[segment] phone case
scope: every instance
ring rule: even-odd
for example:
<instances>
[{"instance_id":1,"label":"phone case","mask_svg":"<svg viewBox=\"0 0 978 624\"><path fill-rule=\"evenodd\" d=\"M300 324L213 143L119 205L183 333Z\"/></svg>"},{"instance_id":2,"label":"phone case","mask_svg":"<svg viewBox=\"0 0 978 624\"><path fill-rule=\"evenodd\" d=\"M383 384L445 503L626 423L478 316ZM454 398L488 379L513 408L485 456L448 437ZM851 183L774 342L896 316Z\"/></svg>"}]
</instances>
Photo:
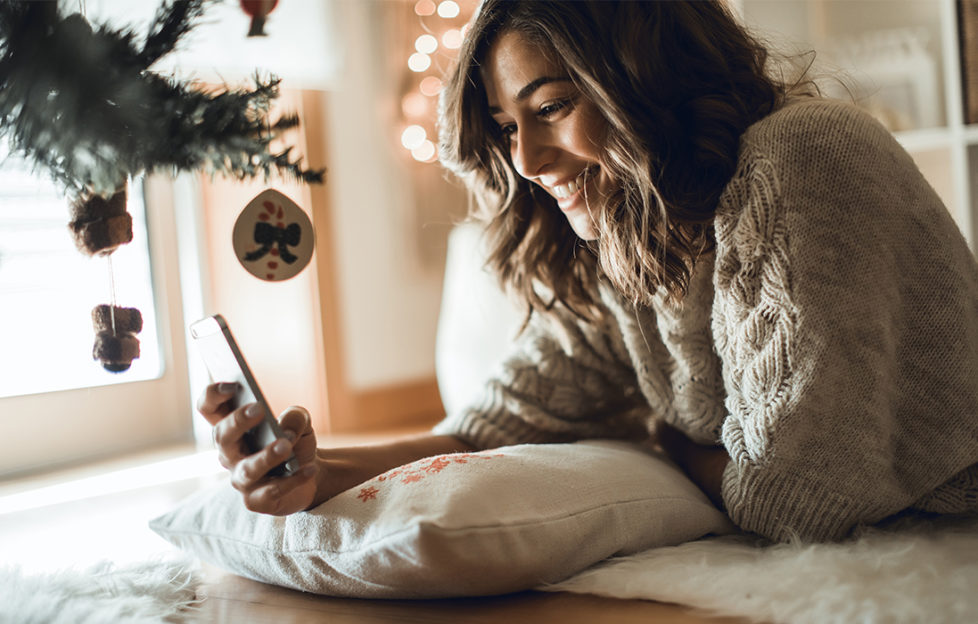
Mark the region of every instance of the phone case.
<instances>
[{"instance_id":1,"label":"phone case","mask_svg":"<svg viewBox=\"0 0 978 624\"><path fill-rule=\"evenodd\" d=\"M224 318L220 315L215 315L193 323L190 328L191 334L213 382L237 382L239 390L234 399L233 408L256 402L262 409L264 413L262 421L245 434L245 443L250 452L254 453L266 447L279 438L285 437L283 431L263 395L235 340ZM287 476L298 470L298 463L294 455L268 473L275 476Z\"/></svg>"}]
</instances>

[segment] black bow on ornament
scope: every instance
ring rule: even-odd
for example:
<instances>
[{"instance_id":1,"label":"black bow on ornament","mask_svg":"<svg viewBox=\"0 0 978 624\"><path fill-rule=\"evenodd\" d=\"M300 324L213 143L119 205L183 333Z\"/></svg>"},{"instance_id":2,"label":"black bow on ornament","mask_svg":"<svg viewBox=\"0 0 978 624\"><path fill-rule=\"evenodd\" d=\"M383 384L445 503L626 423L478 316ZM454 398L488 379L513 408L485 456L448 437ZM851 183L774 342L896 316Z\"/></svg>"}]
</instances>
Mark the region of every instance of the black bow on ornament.
<instances>
[{"instance_id":1,"label":"black bow on ornament","mask_svg":"<svg viewBox=\"0 0 978 624\"><path fill-rule=\"evenodd\" d=\"M293 223L283 228L263 222L256 222L253 236L254 241L262 246L261 248L246 254L244 260L249 261L254 261L263 257L271 251L273 245L277 245L279 256L285 263L292 264L299 258L288 250L288 246L295 246L299 244L301 237L301 226L297 223Z\"/></svg>"}]
</instances>

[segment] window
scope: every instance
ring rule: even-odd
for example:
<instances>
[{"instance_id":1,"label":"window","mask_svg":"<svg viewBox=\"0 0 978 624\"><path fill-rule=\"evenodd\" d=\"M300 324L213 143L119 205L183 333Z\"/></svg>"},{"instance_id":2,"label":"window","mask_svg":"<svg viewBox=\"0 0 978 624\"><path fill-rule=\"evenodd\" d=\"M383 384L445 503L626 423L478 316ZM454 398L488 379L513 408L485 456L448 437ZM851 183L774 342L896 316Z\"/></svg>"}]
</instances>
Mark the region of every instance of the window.
<instances>
[{"instance_id":1,"label":"window","mask_svg":"<svg viewBox=\"0 0 978 624\"><path fill-rule=\"evenodd\" d=\"M133 218L134 240L106 257L89 257L76 249L68 228L70 202L53 182L31 173L25 162L8 156L0 169L0 299L3 309L0 336L4 357L0 359L0 397L6 397L153 379L162 374L149 259L149 250L141 181L132 184L127 207ZM140 356L128 371L117 375L104 370L92 357L94 336L90 312L96 305L116 301L117 305L141 309L144 330L139 334Z\"/></svg>"},{"instance_id":2,"label":"window","mask_svg":"<svg viewBox=\"0 0 978 624\"><path fill-rule=\"evenodd\" d=\"M187 373L173 190L170 181L130 182L127 210L133 215L134 240L108 257L89 257L77 250L68 229L70 213L68 201L52 181L0 147L0 435L8 442L0 459L0 477L190 438L192 418ZM113 302L113 287L116 305L139 308L145 323L139 336L140 356L128 371L115 374L104 370L92 356L94 337L90 310L97 304Z\"/></svg>"}]
</instances>

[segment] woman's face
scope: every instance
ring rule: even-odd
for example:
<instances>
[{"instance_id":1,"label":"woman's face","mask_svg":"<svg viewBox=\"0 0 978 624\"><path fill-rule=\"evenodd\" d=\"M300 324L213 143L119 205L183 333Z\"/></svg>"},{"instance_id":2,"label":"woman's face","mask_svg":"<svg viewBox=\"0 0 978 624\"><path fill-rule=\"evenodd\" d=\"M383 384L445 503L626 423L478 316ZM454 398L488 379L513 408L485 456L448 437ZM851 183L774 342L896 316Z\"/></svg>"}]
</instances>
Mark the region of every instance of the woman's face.
<instances>
[{"instance_id":1,"label":"woman's face","mask_svg":"<svg viewBox=\"0 0 978 624\"><path fill-rule=\"evenodd\" d=\"M607 124L595 106L573 83L565 70L551 60L552 53L529 42L516 32L505 32L491 46L482 70L490 113L509 143L512 161L518 173L553 196L575 233L584 240L595 240L598 236L592 211L600 205L600 197L610 189L610 180L598 164Z\"/></svg>"}]
</instances>

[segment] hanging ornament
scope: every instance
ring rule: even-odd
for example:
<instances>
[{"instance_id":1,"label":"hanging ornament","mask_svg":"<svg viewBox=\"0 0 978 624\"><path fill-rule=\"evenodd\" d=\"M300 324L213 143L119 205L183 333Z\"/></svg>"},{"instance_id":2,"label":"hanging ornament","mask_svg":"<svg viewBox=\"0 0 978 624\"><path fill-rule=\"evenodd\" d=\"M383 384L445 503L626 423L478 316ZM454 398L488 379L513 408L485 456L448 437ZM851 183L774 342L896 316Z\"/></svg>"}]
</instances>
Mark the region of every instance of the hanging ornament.
<instances>
[{"instance_id":1,"label":"hanging ornament","mask_svg":"<svg viewBox=\"0 0 978 624\"><path fill-rule=\"evenodd\" d=\"M250 201L236 220L232 234L234 252L239 261L248 272L264 281L282 281L292 278L304 269L311 259L314 248L314 233L311 221L304 210L288 197L273 189L267 189Z\"/></svg>"},{"instance_id":2,"label":"hanging ornament","mask_svg":"<svg viewBox=\"0 0 978 624\"><path fill-rule=\"evenodd\" d=\"M115 305L115 283L111 256L117 248L133 240L132 218L126 209L128 184L121 184L116 191L107 197L92 193L84 193L72 201L69 227L79 251L90 256L102 256L107 258L112 304L101 304L92 309L92 318L95 335L95 343L93 347L93 359L98 360L106 370L115 373L130 369L133 360L140 356L140 344L136 335L142 330L142 316L137 308L126 308Z\"/></svg>"},{"instance_id":3,"label":"hanging ornament","mask_svg":"<svg viewBox=\"0 0 978 624\"><path fill-rule=\"evenodd\" d=\"M139 357L140 353L139 339L134 336L142 330L142 316L138 309L105 304L101 304L92 309L92 319L96 337L93 349L93 359L99 360L103 367L110 372L122 372L130 368L133 360Z\"/></svg>"},{"instance_id":4,"label":"hanging ornament","mask_svg":"<svg viewBox=\"0 0 978 624\"><path fill-rule=\"evenodd\" d=\"M131 241L133 236L131 215L126 211L127 187L124 185L108 198L95 194L89 193L77 197L71 204L71 219L69 226L78 249L89 256L110 254L118 247Z\"/></svg>"},{"instance_id":5,"label":"hanging ornament","mask_svg":"<svg viewBox=\"0 0 978 624\"><path fill-rule=\"evenodd\" d=\"M241 0L240 5L245 13L252 17L247 37L263 36L267 36L264 31L264 27L267 15L277 6L279 0Z\"/></svg>"}]
</instances>

